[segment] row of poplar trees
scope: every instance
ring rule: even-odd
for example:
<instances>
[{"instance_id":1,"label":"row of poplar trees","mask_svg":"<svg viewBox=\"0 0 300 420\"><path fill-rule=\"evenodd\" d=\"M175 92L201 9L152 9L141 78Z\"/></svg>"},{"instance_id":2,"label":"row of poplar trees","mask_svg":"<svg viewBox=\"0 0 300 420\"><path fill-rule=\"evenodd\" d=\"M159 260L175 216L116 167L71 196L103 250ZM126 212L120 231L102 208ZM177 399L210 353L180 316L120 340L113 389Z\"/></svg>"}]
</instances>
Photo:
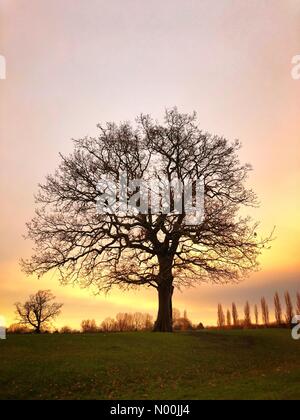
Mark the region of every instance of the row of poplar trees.
<instances>
[{"instance_id":1,"label":"row of poplar trees","mask_svg":"<svg viewBox=\"0 0 300 420\"><path fill-rule=\"evenodd\" d=\"M285 305L283 306L278 292L275 292L274 299L275 322L270 320L270 312L269 305L265 297L262 297L260 303L260 307L256 304L254 305L253 312L249 302L247 301L244 307L244 312L242 320L239 316L236 304L232 302L232 307L225 312L221 304L218 305L218 328L231 327L248 327L261 325L268 326L272 326L276 325L278 326L291 325L293 319L295 315L300 315L300 293L297 293L296 298L296 312L289 292L285 292L284 297Z\"/></svg>"}]
</instances>

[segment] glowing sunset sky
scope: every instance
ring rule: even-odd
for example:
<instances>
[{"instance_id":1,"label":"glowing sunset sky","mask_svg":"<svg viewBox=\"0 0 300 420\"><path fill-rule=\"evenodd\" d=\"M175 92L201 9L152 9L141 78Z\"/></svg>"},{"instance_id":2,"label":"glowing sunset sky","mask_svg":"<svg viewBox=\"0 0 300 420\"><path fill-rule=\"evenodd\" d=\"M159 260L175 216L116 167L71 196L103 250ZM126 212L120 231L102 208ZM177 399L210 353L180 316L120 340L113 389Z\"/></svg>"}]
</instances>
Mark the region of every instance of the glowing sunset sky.
<instances>
[{"instance_id":1,"label":"glowing sunset sky","mask_svg":"<svg viewBox=\"0 0 300 420\"><path fill-rule=\"evenodd\" d=\"M34 209L33 194L37 192L37 184L57 167L59 152L67 153L72 150L71 138L97 134L97 122L132 120L143 111L161 119L165 108L177 105L181 112L197 111L199 124L203 130L242 141L241 160L252 163L254 169L250 181L261 201L261 209L251 210L251 215L262 223L260 232L267 235L276 224L276 239L271 249L261 259L261 270L239 285L231 286L204 285L175 294L174 305L182 311L186 308L193 322L215 323L217 302L229 305L234 299L241 308L247 298L254 305L263 294L271 301L274 292L288 289L293 293L300 288L300 129L300 82L291 78L291 59L300 53L300 0L152 0L148 2L141 0L50 0L0 0L0 54L7 58L7 80L0 80L0 134L1 148L0 185L1 198L0 283L0 313L11 323L14 319L13 303L40 289L51 289L65 306L57 324L78 327L82 319L94 318L98 321L122 311L146 311L155 314L157 303L155 292L143 289L125 294L115 290L108 296L93 296L90 291L60 286L54 273L42 279L28 278L20 271L19 259L30 255L32 245L23 239L25 224L32 217Z\"/></svg>"}]
</instances>

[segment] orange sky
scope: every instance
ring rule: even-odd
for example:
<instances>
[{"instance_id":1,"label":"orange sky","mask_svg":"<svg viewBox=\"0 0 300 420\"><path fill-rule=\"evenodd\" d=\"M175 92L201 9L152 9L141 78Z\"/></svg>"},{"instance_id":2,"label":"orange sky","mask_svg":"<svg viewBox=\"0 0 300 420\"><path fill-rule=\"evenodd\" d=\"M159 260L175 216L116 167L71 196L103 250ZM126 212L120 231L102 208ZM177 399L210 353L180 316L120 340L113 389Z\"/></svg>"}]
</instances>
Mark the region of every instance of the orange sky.
<instances>
[{"instance_id":1,"label":"orange sky","mask_svg":"<svg viewBox=\"0 0 300 420\"><path fill-rule=\"evenodd\" d=\"M177 106L181 112L197 111L199 123L203 129L232 139L239 138L243 142L242 159L253 164L254 168L250 182L260 197L261 208L251 212L253 216L262 222L262 233L268 233L276 225L276 239L272 249L261 258L262 269L238 286L202 286L175 294L174 306L187 311L194 322L215 323L217 302L229 305L234 299L241 308L247 298L254 304L263 293L271 300L274 290L299 290L300 268L299 256L300 244L300 136L299 132L300 82L291 78L291 59L300 53L300 0L171 0L144 2L136 0L117 0L110 2L98 0L0 0L0 54L7 58L7 80L0 80L0 138L1 144L0 191L1 195L0 288L0 311L11 323L14 318L13 303L40 288L53 290L58 300L65 303L58 325L69 324L77 328L82 318L94 318L98 321L122 311L146 311L155 314L157 302L154 291L143 290L125 294L115 290L108 296L93 296L90 291L59 286L55 274L40 280L25 277L19 270L18 259L30 255L31 244L23 240L25 224L33 214L33 195L37 190L37 184L57 166L59 152L69 152L72 147L71 138L95 134L97 122L132 120L142 111L160 119L165 107Z\"/></svg>"}]
</instances>

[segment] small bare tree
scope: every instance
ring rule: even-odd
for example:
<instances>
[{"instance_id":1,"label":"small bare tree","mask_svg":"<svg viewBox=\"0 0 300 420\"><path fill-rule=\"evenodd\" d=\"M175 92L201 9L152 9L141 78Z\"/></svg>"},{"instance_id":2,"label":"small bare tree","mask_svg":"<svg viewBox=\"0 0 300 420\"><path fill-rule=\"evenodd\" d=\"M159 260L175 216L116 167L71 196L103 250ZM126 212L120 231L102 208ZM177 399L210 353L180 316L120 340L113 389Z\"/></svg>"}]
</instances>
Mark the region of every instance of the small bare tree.
<instances>
[{"instance_id":1,"label":"small bare tree","mask_svg":"<svg viewBox=\"0 0 300 420\"><path fill-rule=\"evenodd\" d=\"M225 317L222 305L220 303L218 306L218 327L221 328L225 327Z\"/></svg>"},{"instance_id":2,"label":"small bare tree","mask_svg":"<svg viewBox=\"0 0 300 420\"><path fill-rule=\"evenodd\" d=\"M174 323L173 328L174 326L174 330L181 331L183 331L192 330L193 328L191 321L186 317L184 317L177 319Z\"/></svg>"},{"instance_id":3,"label":"small bare tree","mask_svg":"<svg viewBox=\"0 0 300 420\"><path fill-rule=\"evenodd\" d=\"M283 321L282 312L282 308L279 294L276 291L274 298L275 316L276 322L278 326L282 325Z\"/></svg>"},{"instance_id":4,"label":"small bare tree","mask_svg":"<svg viewBox=\"0 0 300 420\"><path fill-rule=\"evenodd\" d=\"M59 331L60 334L69 334L73 333L73 329L70 327L66 325L62 327L61 327Z\"/></svg>"},{"instance_id":5,"label":"small bare tree","mask_svg":"<svg viewBox=\"0 0 300 420\"><path fill-rule=\"evenodd\" d=\"M234 327L238 327L239 325L239 317L236 305L235 303L232 303L232 315L233 325Z\"/></svg>"},{"instance_id":6,"label":"small bare tree","mask_svg":"<svg viewBox=\"0 0 300 420\"><path fill-rule=\"evenodd\" d=\"M20 323L13 323L8 327L7 332L9 334L26 334L31 333L31 330L27 326L19 324Z\"/></svg>"},{"instance_id":7,"label":"small bare tree","mask_svg":"<svg viewBox=\"0 0 300 420\"><path fill-rule=\"evenodd\" d=\"M227 314L226 319L228 328L229 327L231 327L232 323L231 314L230 310L227 310Z\"/></svg>"},{"instance_id":8,"label":"small bare tree","mask_svg":"<svg viewBox=\"0 0 300 420\"><path fill-rule=\"evenodd\" d=\"M293 306L290 294L288 293L290 292L285 292L285 296L286 310L286 323L289 325L291 325L294 315Z\"/></svg>"},{"instance_id":9,"label":"small bare tree","mask_svg":"<svg viewBox=\"0 0 300 420\"><path fill-rule=\"evenodd\" d=\"M269 316L269 308L266 299L263 297L261 300L262 317L263 325L268 326L269 326L270 321Z\"/></svg>"},{"instance_id":10,"label":"small bare tree","mask_svg":"<svg viewBox=\"0 0 300 420\"><path fill-rule=\"evenodd\" d=\"M149 331L149 330L153 329L153 317L149 314L145 314L145 329Z\"/></svg>"},{"instance_id":11,"label":"small bare tree","mask_svg":"<svg viewBox=\"0 0 300 420\"><path fill-rule=\"evenodd\" d=\"M23 304L19 302L15 303L17 317L20 324L29 326L33 327L36 333L40 334L42 330L48 327L51 323L61 312L62 304L54 302L55 297L50 290L39 290L36 294L30 295L29 299Z\"/></svg>"},{"instance_id":12,"label":"small bare tree","mask_svg":"<svg viewBox=\"0 0 300 420\"><path fill-rule=\"evenodd\" d=\"M97 326L96 322L93 318L92 320L83 320L81 323L81 329L83 333L95 333L99 331L99 330Z\"/></svg>"},{"instance_id":13,"label":"small bare tree","mask_svg":"<svg viewBox=\"0 0 300 420\"><path fill-rule=\"evenodd\" d=\"M108 317L104 319L101 324L101 331L104 332L111 332L116 331L116 321L112 318L110 317Z\"/></svg>"},{"instance_id":14,"label":"small bare tree","mask_svg":"<svg viewBox=\"0 0 300 420\"><path fill-rule=\"evenodd\" d=\"M116 319L117 327L118 331L122 332L126 331L130 331L134 330L134 318L132 314L130 313L119 313L116 315Z\"/></svg>"},{"instance_id":15,"label":"small bare tree","mask_svg":"<svg viewBox=\"0 0 300 420\"><path fill-rule=\"evenodd\" d=\"M173 323L180 318L181 318L181 315L180 310L176 309L178 308L173 308L172 311L172 315Z\"/></svg>"},{"instance_id":16,"label":"small bare tree","mask_svg":"<svg viewBox=\"0 0 300 420\"><path fill-rule=\"evenodd\" d=\"M244 308L244 324L246 327L250 327L252 323L251 318L251 311L249 302L247 301Z\"/></svg>"},{"instance_id":17,"label":"small bare tree","mask_svg":"<svg viewBox=\"0 0 300 420\"><path fill-rule=\"evenodd\" d=\"M143 313L139 312L135 312L133 315L133 327L135 331L139 331L143 329L144 327L145 321L145 317Z\"/></svg>"},{"instance_id":18,"label":"small bare tree","mask_svg":"<svg viewBox=\"0 0 300 420\"><path fill-rule=\"evenodd\" d=\"M259 325L259 313L257 304L255 304L254 309L255 321L256 325Z\"/></svg>"}]
</instances>

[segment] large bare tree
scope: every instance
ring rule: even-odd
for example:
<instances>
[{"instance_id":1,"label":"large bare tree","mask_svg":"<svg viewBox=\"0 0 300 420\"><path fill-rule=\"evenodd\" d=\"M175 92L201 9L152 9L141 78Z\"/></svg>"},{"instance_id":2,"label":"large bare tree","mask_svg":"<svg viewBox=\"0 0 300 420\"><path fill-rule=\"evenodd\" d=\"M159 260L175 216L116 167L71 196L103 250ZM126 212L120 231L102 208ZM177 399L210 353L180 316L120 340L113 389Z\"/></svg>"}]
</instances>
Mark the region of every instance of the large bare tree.
<instances>
[{"instance_id":1,"label":"large bare tree","mask_svg":"<svg viewBox=\"0 0 300 420\"><path fill-rule=\"evenodd\" d=\"M198 282L228 283L238 281L257 266L257 258L268 239L259 239L256 232L258 224L238 214L241 207L257 205L256 197L252 190L246 188L245 183L251 166L240 163L238 153L240 146L239 141L230 142L222 137L202 132L196 124L196 115L180 114L176 108L166 111L164 124L153 121L149 115L140 115L135 126L128 123L99 125L99 137L74 140L74 152L69 156L61 156L60 166L40 187L37 197L36 215L28 225L29 238L35 242L35 252L31 259L23 262L26 273L42 275L56 268L63 283L77 282L82 286L96 286L98 291L108 291L114 286L125 288L139 286L150 286L158 291L159 305L155 331L172 331L172 298L174 287L190 286ZM146 211L116 212L108 211L101 214L96 208L99 200L107 191L98 187L100 181L109 178L117 183L120 179L120 173L126 173L129 181L140 179L172 181L175 176L184 186L188 179L202 179L204 184L204 217L201 223L190 224L184 205L181 212L174 212L174 193L170 187L170 212L153 212L150 204ZM133 188L127 191L129 201L137 197L142 188ZM141 197L136 200L137 208L141 203Z\"/></svg>"}]
</instances>

